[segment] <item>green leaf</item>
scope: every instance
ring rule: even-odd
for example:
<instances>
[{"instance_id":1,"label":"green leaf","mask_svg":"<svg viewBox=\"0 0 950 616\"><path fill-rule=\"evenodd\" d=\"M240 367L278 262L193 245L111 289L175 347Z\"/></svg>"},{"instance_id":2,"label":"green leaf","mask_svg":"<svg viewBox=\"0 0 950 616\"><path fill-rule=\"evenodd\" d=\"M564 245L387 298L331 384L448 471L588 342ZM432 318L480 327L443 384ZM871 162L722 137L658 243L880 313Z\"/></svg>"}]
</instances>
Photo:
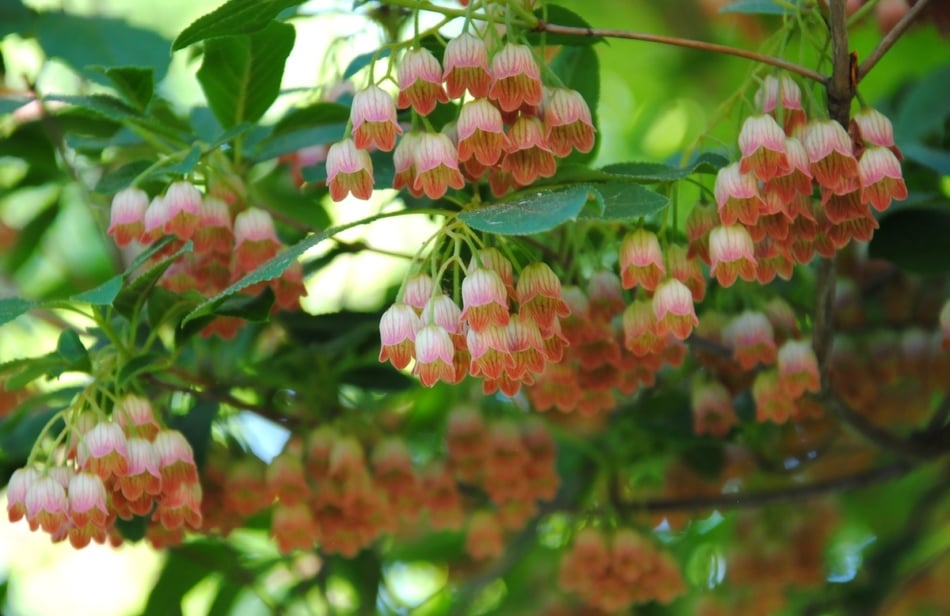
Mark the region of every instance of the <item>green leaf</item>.
<instances>
[{"instance_id":1,"label":"green leaf","mask_svg":"<svg viewBox=\"0 0 950 616\"><path fill-rule=\"evenodd\" d=\"M0 326L24 314L34 307L39 305L35 302L19 298L8 298L0 299Z\"/></svg>"},{"instance_id":2,"label":"green leaf","mask_svg":"<svg viewBox=\"0 0 950 616\"><path fill-rule=\"evenodd\" d=\"M28 9L20 0L0 0L0 40L8 34L25 32L30 30L35 14ZM2 598L0 598L0 605L4 604Z\"/></svg>"},{"instance_id":3,"label":"green leaf","mask_svg":"<svg viewBox=\"0 0 950 616\"><path fill-rule=\"evenodd\" d=\"M117 275L98 286L92 289L73 296L71 299L73 301L103 306L112 304L122 287L123 279L122 275Z\"/></svg>"},{"instance_id":4,"label":"green leaf","mask_svg":"<svg viewBox=\"0 0 950 616\"><path fill-rule=\"evenodd\" d=\"M772 15L782 15L791 14L795 11L772 0L737 0L718 9L720 13L734 13L749 14ZM797 0L786 0L785 4L797 4Z\"/></svg>"},{"instance_id":5,"label":"green leaf","mask_svg":"<svg viewBox=\"0 0 950 616\"><path fill-rule=\"evenodd\" d=\"M950 175L950 152L926 146L919 143L908 143L902 146L902 151L906 158L914 161L942 175Z\"/></svg>"},{"instance_id":6,"label":"green leaf","mask_svg":"<svg viewBox=\"0 0 950 616\"><path fill-rule=\"evenodd\" d=\"M181 256L193 250L192 242L188 241L172 254L165 257L134 279L118 293L114 300L113 305L118 312L127 318L131 318L136 308L144 298L148 295L159 279L172 264Z\"/></svg>"},{"instance_id":7,"label":"green leaf","mask_svg":"<svg viewBox=\"0 0 950 616\"><path fill-rule=\"evenodd\" d=\"M232 296L221 303L214 311L215 315L236 317L251 321L263 322L269 318L271 308L275 300L274 291L268 287L258 294L253 296L241 295Z\"/></svg>"},{"instance_id":8,"label":"green leaf","mask_svg":"<svg viewBox=\"0 0 950 616\"><path fill-rule=\"evenodd\" d=\"M104 67L100 66L93 69L104 74L126 102L133 107L141 111L146 108L154 93L154 72L152 68L131 66L115 67Z\"/></svg>"},{"instance_id":9,"label":"green leaf","mask_svg":"<svg viewBox=\"0 0 950 616\"><path fill-rule=\"evenodd\" d=\"M145 538L149 519L149 515L144 516L135 516L130 520L125 520L121 518L117 518L114 523L116 528L125 540L132 542L138 542Z\"/></svg>"},{"instance_id":10,"label":"green leaf","mask_svg":"<svg viewBox=\"0 0 950 616\"><path fill-rule=\"evenodd\" d=\"M306 0L230 0L213 11L200 17L179 34L172 44L172 51L176 51L197 42L211 38L255 33L267 27L283 10L302 4Z\"/></svg>"},{"instance_id":11,"label":"green leaf","mask_svg":"<svg viewBox=\"0 0 950 616\"><path fill-rule=\"evenodd\" d=\"M12 390L21 389L33 381L43 376L54 377L65 371L68 367L61 356L57 352L53 352L46 355L35 358L31 358L28 362L24 364L20 371L9 376L5 386Z\"/></svg>"},{"instance_id":12,"label":"green leaf","mask_svg":"<svg viewBox=\"0 0 950 616\"><path fill-rule=\"evenodd\" d=\"M164 358L160 355L151 353L145 355L141 355L133 358L124 364L120 370L116 378L116 384L118 388L123 388L133 379L139 375L152 369Z\"/></svg>"},{"instance_id":13,"label":"green leaf","mask_svg":"<svg viewBox=\"0 0 950 616\"><path fill-rule=\"evenodd\" d=\"M579 47L564 47L550 63L550 68L559 76L566 87L573 89L580 93L590 108L593 124L596 128L599 124L597 117L600 89L600 76L598 56L591 46ZM588 153L572 152L564 161L574 163L588 162L594 158L598 149L600 140L599 133L595 133L595 144L593 149Z\"/></svg>"},{"instance_id":14,"label":"green leaf","mask_svg":"<svg viewBox=\"0 0 950 616\"><path fill-rule=\"evenodd\" d=\"M946 104L946 88L950 78L950 67L945 67L934 71L916 83L900 102L896 116L893 123L896 139L903 149L905 143L919 142L932 133L941 133L945 120L950 114Z\"/></svg>"},{"instance_id":15,"label":"green leaf","mask_svg":"<svg viewBox=\"0 0 950 616\"><path fill-rule=\"evenodd\" d=\"M198 79L215 116L224 128L230 128L242 122L254 122L264 114L278 96L285 62L294 45L295 27L282 23L272 22L263 29L248 35L228 36L209 40L205 46L203 62L197 73Z\"/></svg>"},{"instance_id":16,"label":"green leaf","mask_svg":"<svg viewBox=\"0 0 950 616\"><path fill-rule=\"evenodd\" d=\"M655 213L663 209L668 203L668 198L637 184L622 182L614 182L593 185L590 187L600 195L604 210L598 214L581 213L580 218L607 221L623 221L632 220Z\"/></svg>"},{"instance_id":17,"label":"green leaf","mask_svg":"<svg viewBox=\"0 0 950 616\"><path fill-rule=\"evenodd\" d=\"M705 589L713 589L721 583L725 575L726 561L721 549L713 543L705 542L697 546L692 552L686 566L686 576L692 586Z\"/></svg>"},{"instance_id":18,"label":"green leaf","mask_svg":"<svg viewBox=\"0 0 950 616\"><path fill-rule=\"evenodd\" d=\"M880 227L875 233L869 245L869 257L888 260L905 270L919 274L938 275L950 272L950 244L947 240L950 235L950 209L943 209L916 207L906 207L894 211L880 220Z\"/></svg>"},{"instance_id":19,"label":"green leaf","mask_svg":"<svg viewBox=\"0 0 950 616\"><path fill-rule=\"evenodd\" d=\"M139 160L124 165L101 176L93 190L97 193L107 195L114 194L132 185L133 181L154 163L150 160Z\"/></svg>"},{"instance_id":20,"label":"green leaf","mask_svg":"<svg viewBox=\"0 0 950 616\"><path fill-rule=\"evenodd\" d=\"M528 32L525 37L528 43L534 46L538 46L543 42L547 45L582 46L589 46L604 40L601 36L580 36L561 34L544 33L534 32ZM537 9L534 14L539 20L544 19L546 9L546 23L551 24L589 29L591 25L579 15L570 10L559 5L547 4L544 9Z\"/></svg>"},{"instance_id":21,"label":"green leaf","mask_svg":"<svg viewBox=\"0 0 950 616\"><path fill-rule=\"evenodd\" d=\"M683 167L676 167L660 163L644 162L616 163L603 167L601 171L615 175L620 175L632 181L647 183L660 182L669 182L683 179L694 173L716 173L721 168L728 164L728 160L719 154L708 152L702 154L689 164Z\"/></svg>"},{"instance_id":22,"label":"green leaf","mask_svg":"<svg viewBox=\"0 0 950 616\"><path fill-rule=\"evenodd\" d=\"M66 329L60 335L57 344L57 353L67 362L70 370L87 372L91 370L91 364L89 359L88 352L76 332L70 329Z\"/></svg>"},{"instance_id":23,"label":"green leaf","mask_svg":"<svg viewBox=\"0 0 950 616\"><path fill-rule=\"evenodd\" d=\"M554 190L523 192L501 202L482 208L459 213L458 218L474 229L486 232L507 235L528 235L550 230L569 220L576 220L587 201L591 190L590 186L583 185Z\"/></svg>"},{"instance_id":24,"label":"green leaf","mask_svg":"<svg viewBox=\"0 0 950 616\"><path fill-rule=\"evenodd\" d=\"M336 103L321 102L313 105L292 110L277 123L269 137L261 141L257 148L256 155L259 159L267 159L314 145L333 143L342 139L350 113L349 107Z\"/></svg>"},{"instance_id":25,"label":"green leaf","mask_svg":"<svg viewBox=\"0 0 950 616\"><path fill-rule=\"evenodd\" d=\"M167 72L169 61L168 50L170 42L153 30L132 25L121 19L88 15L78 15L51 11L40 13L35 22L35 34L44 52L50 57L58 58L77 71L97 80L104 81L101 73L85 69L92 66L107 67L136 66L152 69L155 80L161 81Z\"/></svg>"}]
</instances>

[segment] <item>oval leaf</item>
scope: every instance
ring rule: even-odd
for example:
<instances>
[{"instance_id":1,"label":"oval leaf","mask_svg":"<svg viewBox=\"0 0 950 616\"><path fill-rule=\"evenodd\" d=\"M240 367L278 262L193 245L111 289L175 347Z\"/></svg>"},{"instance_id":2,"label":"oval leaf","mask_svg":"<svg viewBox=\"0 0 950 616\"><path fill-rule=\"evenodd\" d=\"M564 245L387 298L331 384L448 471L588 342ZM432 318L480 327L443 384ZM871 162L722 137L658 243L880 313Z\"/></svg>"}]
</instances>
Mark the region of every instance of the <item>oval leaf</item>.
<instances>
[{"instance_id":1,"label":"oval leaf","mask_svg":"<svg viewBox=\"0 0 950 616\"><path fill-rule=\"evenodd\" d=\"M510 199L481 209L463 212L457 217L473 228L481 231L505 235L526 235L548 231L569 220L576 220L588 199L591 190L586 184L552 191L538 191L519 194Z\"/></svg>"},{"instance_id":2,"label":"oval leaf","mask_svg":"<svg viewBox=\"0 0 950 616\"><path fill-rule=\"evenodd\" d=\"M635 219L655 213L663 209L668 203L668 198L637 184L624 182L603 183L592 187L600 196L604 211L598 214L584 212L580 218L607 221L625 221Z\"/></svg>"},{"instance_id":3,"label":"oval leaf","mask_svg":"<svg viewBox=\"0 0 950 616\"><path fill-rule=\"evenodd\" d=\"M276 22L272 22L263 29L250 35L230 36L209 40L205 46L204 58L197 75L210 107L223 128L229 128L245 121L256 121L264 114L278 96L285 62L294 44L295 32L293 26Z\"/></svg>"},{"instance_id":4,"label":"oval leaf","mask_svg":"<svg viewBox=\"0 0 950 616\"><path fill-rule=\"evenodd\" d=\"M171 50L175 51L209 38L253 33L264 28L285 9L302 4L306 0L230 0L213 11L199 18L182 31L173 43Z\"/></svg>"}]
</instances>

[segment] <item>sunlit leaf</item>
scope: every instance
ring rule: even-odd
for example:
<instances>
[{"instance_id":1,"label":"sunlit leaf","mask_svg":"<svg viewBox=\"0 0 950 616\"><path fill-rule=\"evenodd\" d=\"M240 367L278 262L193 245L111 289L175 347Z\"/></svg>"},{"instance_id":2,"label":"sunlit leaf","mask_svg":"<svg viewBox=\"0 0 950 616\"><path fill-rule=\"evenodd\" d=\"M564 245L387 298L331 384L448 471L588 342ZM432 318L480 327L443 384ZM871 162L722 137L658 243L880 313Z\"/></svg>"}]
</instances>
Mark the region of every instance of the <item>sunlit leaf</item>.
<instances>
[{"instance_id":1,"label":"sunlit leaf","mask_svg":"<svg viewBox=\"0 0 950 616\"><path fill-rule=\"evenodd\" d=\"M197 42L211 38L254 33L267 27L283 10L302 4L305 0L229 0L210 13L204 15L196 20L177 36L172 45L172 50L176 51Z\"/></svg>"},{"instance_id":2,"label":"sunlit leaf","mask_svg":"<svg viewBox=\"0 0 950 616\"><path fill-rule=\"evenodd\" d=\"M507 235L528 235L552 229L570 220L576 220L589 197L590 188L586 186L572 186L567 188L551 190L542 190L519 193L503 201L459 214L459 219L475 229L486 232Z\"/></svg>"}]
</instances>

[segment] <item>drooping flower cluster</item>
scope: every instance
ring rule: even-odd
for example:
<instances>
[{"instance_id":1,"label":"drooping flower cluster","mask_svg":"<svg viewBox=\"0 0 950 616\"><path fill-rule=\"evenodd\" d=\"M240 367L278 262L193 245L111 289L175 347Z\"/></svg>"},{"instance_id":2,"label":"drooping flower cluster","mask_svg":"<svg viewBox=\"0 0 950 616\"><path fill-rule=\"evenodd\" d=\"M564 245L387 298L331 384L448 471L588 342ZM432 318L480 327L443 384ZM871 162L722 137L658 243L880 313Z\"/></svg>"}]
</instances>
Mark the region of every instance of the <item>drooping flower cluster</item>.
<instances>
[{"instance_id":1,"label":"drooping flower cluster","mask_svg":"<svg viewBox=\"0 0 950 616\"><path fill-rule=\"evenodd\" d=\"M675 322L671 310L681 311L682 302L665 303L661 296L660 300L635 300L629 303L625 297L621 279L615 273L604 270L591 274L586 291L574 286L564 288L564 297L572 313L561 322L561 332L567 343L562 361L549 365L527 392L536 410L545 411L554 408L566 412L577 410L586 415L600 415L616 407L615 391L630 396L641 388L654 384L655 374L665 365L679 366L685 357L686 347L670 328L660 331L657 325L657 312L665 310L671 313L665 323L669 325ZM692 312L692 299L688 298L685 316Z\"/></svg>"},{"instance_id":2,"label":"drooping flower cluster","mask_svg":"<svg viewBox=\"0 0 950 616\"><path fill-rule=\"evenodd\" d=\"M426 47L407 50L397 65L399 91L396 100L375 84L355 94L351 110L352 137L331 146L327 156L327 182L332 198L338 201L349 194L365 200L372 194L374 179L369 147L392 152L395 169L393 188L407 190L413 195L439 199L450 189L462 189L467 182L486 180L497 197L516 187L529 185L539 178L554 176L558 159L567 156L573 149L588 153L594 146L594 130L590 109L579 92L565 88L544 88L539 67L530 46L507 42L491 56L482 38L465 32L447 43L441 63ZM437 133L413 130L405 134L397 119L397 106L426 117L441 103L462 99L469 96L460 106L457 121Z\"/></svg>"},{"instance_id":3,"label":"drooping flower cluster","mask_svg":"<svg viewBox=\"0 0 950 616\"><path fill-rule=\"evenodd\" d=\"M81 415L71 434L64 464L42 467L35 464L16 470L10 480L8 494L8 513L11 523L25 518L33 530L41 529L51 535L54 542L68 539L75 548L83 548L91 542L122 542L114 526L116 518L129 520L136 516L150 516L149 537L162 537L161 544L178 543L183 539L185 528L198 529L201 525L202 490L190 444L180 432L161 427L148 400L129 394L117 403L111 420L105 420L90 413Z\"/></svg>"},{"instance_id":4,"label":"drooping flower cluster","mask_svg":"<svg viewBox=\"0 0 950 616\"><path fill-rule=\"evenodd\" d=\"M724 286L731 286L737 278L766 284L778 276L788 280L795 264L808 263L816 253L828 258L852 240L868 241L878 225L871 210L884 211L893 199L903 200L907 195L900 164L901 155L895 144L890 120L872 108L859 111L852 120L849 131L832 120L808 119L801 102L801 91L792 79L784 75L779 79L767 77L757 95L761 113L746 118L739 136L740 160L721 169L716 177L715 192L718 220L705 208L694 208L687 226L692 252L699 255L711 266L711 274Z\"/></svg>"},{"instance_id":5,"label":"drooping flower cluster","mask_svg":"<svg viewBox=\"0 0 950 616\"><path fill-rule=\"evenodd\" d=\"M572 545L562 558L559 579L560 587L580 596L588 604L607 613L614 613L628 608L633 605L653 601L666 605L687 590L675 559L669 553L660 550L653 541L630 528L621 528L609 533L593 527L585 527L578 532Z\"/></svg>"},{"instance_id":6,"label":"drooping flower cluster","mask_svg":"<svg viewBox=\"0 0 950 616\"><path fill-rule=\"evenodd\" d=\"M543 424L536 420L522 422L500 421L487 425L478 410L467 409L450 412L446 440L447 458L418 468L404 439L389 436L368 444L351 434L329 425L311 431L305 439L290 439L283 452L266 464L252 455L236 460L222 447L212 451L205 469L204 531L226 534L243 523L246 518L272 506L271 534L282 552L319 547L320 551L352 556L384 534L415 533L424 522L436 530L463 530L486 541L470 552L474 559L499 555L504 533L519 530L537 511L537 501L552 499L559 483L554 467L554 443ZM460 485L485 493L478 503L463 500Z\"/></svg>"},{"instance_id":7,"label":"drooping flower cluster","mask_svg":"<svg viewBox=\"0 0 950 616\"><path fill-rule=\"evenodd\" d=\"M116 194L112 203L109 232L118 246L126 246L134 242L147 246L167 235L175 238L153 258L159 259L176 251L189 239L193 242L193 251L184 255L163 273L159 284L177 293L195 290L208 297L221 291L277 254L284 246L276 234L271 216L266 210L241 206L232 191L222 190L203 195L191 182L179 181L170 185L164 195L155 196L150 202L147 193L137 188L128 188ZM302 270L297 261L271 282L251 286L243 293L256 294L269 285L276 296L275 306L289 311L299 307L299 299L306 294L302 279ZM233 337L243 322L236 317L218 317L202 333L206 335L217 334L226 338Z\"/></svg>"},{"instance_id":8,"label":"drooping flower cluster","mask_svg":"<svg viewBox=\"0 0 950 616\"><path fill-rule=\"evenodd\" d=\"M570 314L570 309L563 299L560 281L550 267L540 262L528 264L515 281L512 264L493 248L479 250L469 266L461 286L461 307L445 294L430 276L422 274L409 278L401 301L394 304L383 314L380 324L381 348L380 361L390 361L397 369L404 369L415 359L414 372L425 386L432 386L437 382L458 383L467 375L482 378L485 394L499 390L508 395L515 395L523 385L531 385L547 365L561 360L566 342L561 332L561 321Z\"/></svg>"}]
</instances>

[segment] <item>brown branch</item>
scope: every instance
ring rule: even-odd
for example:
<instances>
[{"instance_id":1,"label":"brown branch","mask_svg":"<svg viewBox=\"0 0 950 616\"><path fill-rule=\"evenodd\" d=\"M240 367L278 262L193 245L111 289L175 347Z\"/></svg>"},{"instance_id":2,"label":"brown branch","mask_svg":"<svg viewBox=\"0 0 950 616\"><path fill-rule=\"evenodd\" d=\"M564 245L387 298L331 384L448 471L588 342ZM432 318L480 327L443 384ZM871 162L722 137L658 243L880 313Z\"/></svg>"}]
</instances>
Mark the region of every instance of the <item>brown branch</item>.
<instances>
[{"instance_id":1,"label":"brown branch","mask_svg":"<svg viewBox=\"0 0 950 616\"><path fill-rule=\"evenodd\" d=\"M793 485L765 491L731 494L724 494L676 499L659 499L622 503L623 513L690 511L712 509L749 509L777 503L790 502L813 498L833 493L876 485L902 476L913 469L913 465L904 463L890 465L868 470L852 475L801 485Z\"/></svg>"},{"instance_id":2,"label":"brown branch","mask_svg":"<svg viewBox=\"0 0 950 616\"><path fill-rule=\"evenodd\" d=\"M631 31L610 29L574 27L551 24L539 20L534 31L571 36L614 38L649 42L694 49L739 57L774 66L797 74L822 84L828 84L828 77L806 67L777 58L738 48L696 40L665 36Z\"/></svg>"},{"instance_id":3,"label":"brown branch","mask_svg":"<svg viewBox=\"0 0 950 616\"><path fill-rule=\"evenodd\" d=\"M857 70L857 80L860 81L869 73L880 60L906 31L914 20L928 4L929 0L918 0L882 39L871 53L860 65Z\"/></svg>"}]
</instances>

